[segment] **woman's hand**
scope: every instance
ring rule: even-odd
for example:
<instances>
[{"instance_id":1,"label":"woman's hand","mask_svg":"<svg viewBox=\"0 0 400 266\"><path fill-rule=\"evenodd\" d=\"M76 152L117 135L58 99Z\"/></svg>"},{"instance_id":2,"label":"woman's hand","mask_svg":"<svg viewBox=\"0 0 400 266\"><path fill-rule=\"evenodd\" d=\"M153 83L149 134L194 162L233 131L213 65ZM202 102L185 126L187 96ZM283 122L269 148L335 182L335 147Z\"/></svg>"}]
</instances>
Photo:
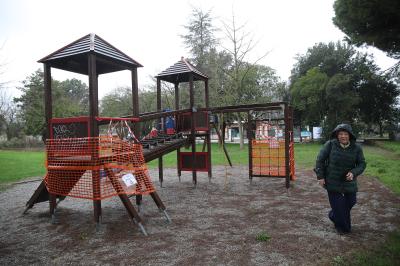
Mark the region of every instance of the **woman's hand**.
<instances>
[{"instance_id":1,"label":"woman's hand","mask_svg":"<svg viewBox=\"0 0 400 266\"><path fill-rule=\"evenodd\" d=\"M352 181L354 177L353 173L352 172L348 172L346 175L346 180L348 181Z\"/></svg>"},{"instance_id":2,"label":"woman's hand","mask_svg":"<svg viewBox=\"0 0 400 266\"><path fill-rule=\"evenodd\" d=\"M320 186L324 187L325 185L325 179L319 179L318 181Z\"/></svg>"}]
</instances>

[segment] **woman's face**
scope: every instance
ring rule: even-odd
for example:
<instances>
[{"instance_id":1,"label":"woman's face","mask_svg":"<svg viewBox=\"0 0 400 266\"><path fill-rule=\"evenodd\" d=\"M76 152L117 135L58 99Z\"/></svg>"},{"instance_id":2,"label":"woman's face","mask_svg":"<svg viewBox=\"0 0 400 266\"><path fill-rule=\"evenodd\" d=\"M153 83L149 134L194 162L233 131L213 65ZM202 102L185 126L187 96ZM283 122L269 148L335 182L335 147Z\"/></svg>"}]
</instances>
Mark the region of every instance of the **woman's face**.
<instances>
[{"instance_id":1,"label":"woman's face","mask_svg":"<svg viewBox=\"0 0 400 266\"><path fill-rule=\"evenodd\" d=\"M338 134L338 139L340 143L345 145L349 143L349 139L350 137L348 132L346 131L339 131Z\"/></svg>"}]
</instances>

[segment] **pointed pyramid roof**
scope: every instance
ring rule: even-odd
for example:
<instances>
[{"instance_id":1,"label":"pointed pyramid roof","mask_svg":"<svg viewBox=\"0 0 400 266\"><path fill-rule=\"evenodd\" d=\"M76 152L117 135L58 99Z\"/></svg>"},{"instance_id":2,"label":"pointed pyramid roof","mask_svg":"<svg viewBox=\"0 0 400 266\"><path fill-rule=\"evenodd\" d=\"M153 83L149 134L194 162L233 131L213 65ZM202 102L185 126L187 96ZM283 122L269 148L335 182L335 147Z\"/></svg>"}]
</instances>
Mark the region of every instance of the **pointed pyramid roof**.
<instances>
[{"instance_id":1,"label":"pointed pyramid roof","mask_svg":"<svg viewBox=\"0 0 400 266\"><path fill-rule=\"evenodd\" d=\"M97 55L96 62L97 73L102 74L117 71L141 67L142 65L116 48L96 34L88 34L62 48L39 60L40 63L48 63L53 67L57 68L82 74L88 74L88 54L93 53Z\"/></svg>"},{"instance_id":2,"label":"pointed pyramid roof","mask_svg":"<svg viewBox=\"0 0 400 266\"><path fill-rule=\"evenodd\" d=\"M205 80L209 77L200 71L195 67L187 60L183 57L181 57L181 60L176 63L160 73L155 77L162 79L161 80L167 81L172 83L181 82L188 82L189 80L189 74L193 72L193 79L194 81L199 80Z\"/></svg>"}]
</instances>

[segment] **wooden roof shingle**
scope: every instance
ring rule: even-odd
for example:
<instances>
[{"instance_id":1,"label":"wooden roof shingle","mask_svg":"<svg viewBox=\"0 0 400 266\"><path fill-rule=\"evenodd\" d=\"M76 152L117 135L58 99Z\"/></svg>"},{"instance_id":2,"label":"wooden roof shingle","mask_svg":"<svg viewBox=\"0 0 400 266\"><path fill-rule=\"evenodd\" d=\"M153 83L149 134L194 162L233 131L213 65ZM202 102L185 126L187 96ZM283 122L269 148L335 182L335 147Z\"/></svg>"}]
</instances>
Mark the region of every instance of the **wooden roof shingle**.
<instances>
[{"instance_id":1,"label":"wooden roof shingle","mask_svg":"<svg viewBox=\"0 0 400 266\"><path fill-rule=\"evenodd\" d=\"M65 70L82 74L88 74L88 54L93 53L97 55L96 62L97 73L101 74L141 67L143 66L135 60L125 54L97 35L95 34L88 34L41 59L37 62L46 63L53 67Z\"/></svg>"},{"instance_id":2,"label":"wooden roof shingle","mask_svg":"<svg viewBox=\"0 0 400 266\"><path fill-rule=\"evenodd\" d=\"M193 81L200 80L204 80L208 79L208 76L200 71L195 67L187 60L183 57L181 57L181 60L176 63L160 73L156 76L158 79L173 83L186 82L190 81L189 80L189 76L192 72L193 76Z\"/></svg>"}]
</instances>

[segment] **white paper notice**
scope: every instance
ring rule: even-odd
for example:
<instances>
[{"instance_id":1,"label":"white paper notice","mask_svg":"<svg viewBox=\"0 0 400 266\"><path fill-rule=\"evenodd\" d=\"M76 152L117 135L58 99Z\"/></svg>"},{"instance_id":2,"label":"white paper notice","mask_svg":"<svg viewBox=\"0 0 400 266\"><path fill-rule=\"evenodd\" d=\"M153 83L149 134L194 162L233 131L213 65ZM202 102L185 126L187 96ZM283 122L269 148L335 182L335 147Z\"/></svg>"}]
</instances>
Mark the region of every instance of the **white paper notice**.
<instances>
[{"instance_id":1,"label":"white paper notice","mask_svg":"<svg viewBox=\"0 0 400 266\"><path fill-rule=\"evenodd\" d=\"M129 187L137 184L137 180L136 179L132 173L129 173L124 175L123 174L122 179L123 181L127 187Z\"/></svg>"}]
</instances>

